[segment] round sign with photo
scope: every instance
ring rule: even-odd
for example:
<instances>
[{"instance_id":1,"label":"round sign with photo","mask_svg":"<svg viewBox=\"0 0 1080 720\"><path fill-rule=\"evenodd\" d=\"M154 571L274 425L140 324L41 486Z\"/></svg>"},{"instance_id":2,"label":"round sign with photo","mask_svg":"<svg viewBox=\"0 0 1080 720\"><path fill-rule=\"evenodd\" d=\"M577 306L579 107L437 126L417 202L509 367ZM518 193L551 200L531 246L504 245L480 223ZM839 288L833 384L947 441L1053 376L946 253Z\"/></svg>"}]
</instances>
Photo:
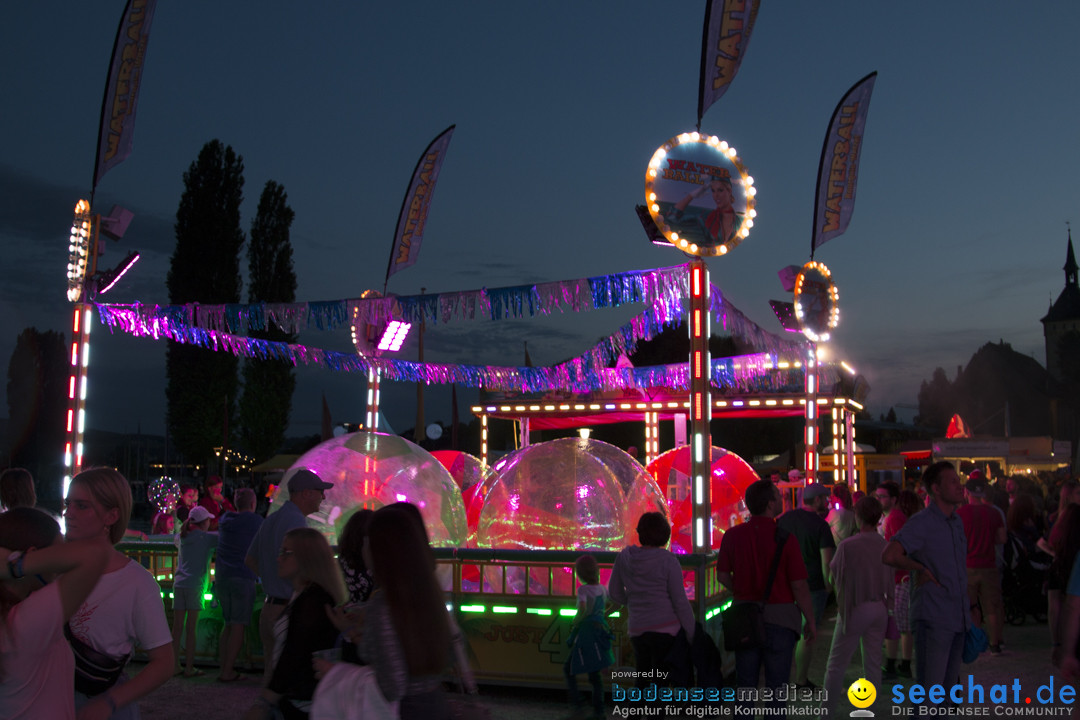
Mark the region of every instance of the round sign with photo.
<instances>
[{"instance_id":1,"label":"round sign with photo","mask_svg":"<svg viewBox=\"0 0 1080 720\"><path fill-rule=\"evenodd\" d=\"M756 217L754 180L747 172L734 149L717 137L693 132L680 135L668 141L655 152L647 168L645 190L649 214L660 231L673 246L688 254L700 256L724 255L747 237Z\"/></svg>"},{"instance_id":2,"label":"round sign with photo","mask_svg":"<svg viewBox=\"0 0 1080 720\"><path fill-rule=\"evenodd\" d=\"M837 326L839 320L838 293L828 268L820 262L812 261L805 264L796 279L794 294L794 302L795 314L803 333L813 342L828 342L830 335L830 331Z\"/></svg>"}]
</instances>

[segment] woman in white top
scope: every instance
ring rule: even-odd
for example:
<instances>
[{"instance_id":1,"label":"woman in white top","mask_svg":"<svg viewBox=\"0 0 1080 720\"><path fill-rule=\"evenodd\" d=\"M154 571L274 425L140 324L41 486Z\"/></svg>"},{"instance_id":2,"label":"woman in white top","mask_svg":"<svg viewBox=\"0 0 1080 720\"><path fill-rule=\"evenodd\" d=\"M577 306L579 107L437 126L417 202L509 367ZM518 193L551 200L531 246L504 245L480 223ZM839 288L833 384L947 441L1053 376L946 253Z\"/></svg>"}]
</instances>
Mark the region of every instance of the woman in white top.
<instances>
[{"instance_id":1,"label":"woman in white top","mask_svg":"<svg viewBox=\"0 0 1080 720\"><path fill-rule=\"evenodd\" d=\"M109 560L104 574L86 601L69 620L73 636L101 653L117 658L129 655L136 644L148 655L149 661L143 671L129 680L122 678L107 691L91 697L76 691L75 701L83 719L99 719L130 720L139 718L137 700L166 682L173 674L174 660L171 633L156 580L144 567L112 547L123 538L131 514L132 498L129 483L123 475L113 469L94 468L75 475L70 484L65 506L66 539L91 542L108 549Z\"/></svg>"},{"instance_id":2,"label":"woman in white top","mask_svg":"<svg viewBox=\"0 0 1080 720\"><path fill-rule=\"evenodd\" d=\"M108 554L92 543L63 543L58 524L48 514L32 508L22 507L0 514L0 713L4 717L74 720L75 711L71 679L74 672L74 659L63 632L64 623L86 598L104 569Z\"/></svg>"}]
</instances>

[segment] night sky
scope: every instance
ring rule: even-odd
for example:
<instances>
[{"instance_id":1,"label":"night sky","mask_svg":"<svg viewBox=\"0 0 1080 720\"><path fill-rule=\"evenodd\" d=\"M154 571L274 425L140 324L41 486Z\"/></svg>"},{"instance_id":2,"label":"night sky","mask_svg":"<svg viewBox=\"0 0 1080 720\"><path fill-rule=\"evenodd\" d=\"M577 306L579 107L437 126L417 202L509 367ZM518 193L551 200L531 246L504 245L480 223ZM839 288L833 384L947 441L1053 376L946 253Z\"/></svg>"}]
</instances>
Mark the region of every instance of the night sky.
<instances>
[{"instance_id":1,"label":"night sky","mask_svg":"<svg viewBox=\"0 0 1080 720\"><path fill-rule=\"evenodd\" d=\"M633 208L643 200L645 166L659 144L695 126L703 1L574 3L441 2L304 4L271 0L164 2L156 10L138 108L134 153L98 185L95 211L122 204L137 215L124 240L109 245L100 265L110 267L135 248L144 258L105 300L167 303L165 283L183 174L205 142L218 137L244 157L246 233L265 181L283 183L296 216L292 233L300 301L350 298L382 285L401 200L420 152L445 126L458 125L432 202L419 263L390 280L392 293L440 292L569 279L679 264L683 255L648 244ZM863 75L878 70L863 146L855 214L847 232L816 251L839 285L841 317L832 348L869 379L871 412L915 402L919 385L939 365L952 376L984 342L1001 340L1045 363L1040 318L1063 287L1067 219L1080 220L1080 82L1080 4L940 3L927 10L908 3L763 1L746 58L730 90L707 112L701 128L732 143L755 179L758 216L751 237L727 256L708 261L714 282L732 303L771 332L781 330L766 301L785 298L776 270L808 261L816 169L829 116L844 92ZM6 364L20 329L66 330L71 309L64 296L67 237L75 202L89 194L102 92L122 1L41 2L0 5L1 133L7 140L0 161L0 240L6 254L0 286L0 356ZM425 358L432 362L520 365L526 338L535 364L552 364L580 354L641 310L636 308L508 323L468 323L428 329ZM162 433L164 428L164 343L103 332L97 327L91 354L88 424L101 429ZM335 421L363 419L364 378L308 367L299 369L290 434L318 433L321 395L325 392ZM385 385L383 410L396 430L415 420L415 387ZM299 342L329 349L350 350L347 328L334 333L306 332ZM429 389L426 421L449 420L449 389ZM475 395L459 391L462 407Z\"/></svg>"}]
</instances>

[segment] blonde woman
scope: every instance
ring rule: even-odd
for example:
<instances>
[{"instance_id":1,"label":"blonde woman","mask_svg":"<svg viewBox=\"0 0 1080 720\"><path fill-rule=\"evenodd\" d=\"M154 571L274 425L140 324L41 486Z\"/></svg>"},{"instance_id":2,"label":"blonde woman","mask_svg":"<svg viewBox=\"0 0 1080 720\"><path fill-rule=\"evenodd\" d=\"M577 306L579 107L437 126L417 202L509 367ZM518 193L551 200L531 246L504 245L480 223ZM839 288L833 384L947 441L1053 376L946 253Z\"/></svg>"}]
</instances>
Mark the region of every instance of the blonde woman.
<instances>
[{"instance_id":1,"label":"blonde woman","mask_svg":"<svg viewBox=\"0 0 1080 720\"><path fill-rule=\"evenodd\" d=\"M340 633L327 615L327 610L343 603L348 597L339 566L326 539L316 530L309 528L296 528L286 533L278 555L278 576L292 585L293 594L274 627L276 639L274 645L273 670L269 684L245 715L246 720L260 720L273 717L275 709L287 720L307 719L317 682L312 665L312 653L334 647Z\"/></svg>"},{"instance_id":2,"label":"blonde woman","mask_svg":"<svg viewBox=\"0 0 1080 720\"><path fill-rule=\"evenodd\" d=\"M113 548L124 536L133 506L129 482L115 469L93 468L76 475L70 483L64 513L67 540L93 543L108 550L109 559L103 575L91 594L70 619L71 640L77 666L75 703L81 718L128 720L140 718L137 701L167 681L172 676L174 659L171 633L156 580L142 565ZM149 656L149 662L139 674L129 679L120 671L113 685L105 688L87 683L78 673L79 656L84 645L114 661L121 669L137 644Z\"/></svg>"}]
</instances>

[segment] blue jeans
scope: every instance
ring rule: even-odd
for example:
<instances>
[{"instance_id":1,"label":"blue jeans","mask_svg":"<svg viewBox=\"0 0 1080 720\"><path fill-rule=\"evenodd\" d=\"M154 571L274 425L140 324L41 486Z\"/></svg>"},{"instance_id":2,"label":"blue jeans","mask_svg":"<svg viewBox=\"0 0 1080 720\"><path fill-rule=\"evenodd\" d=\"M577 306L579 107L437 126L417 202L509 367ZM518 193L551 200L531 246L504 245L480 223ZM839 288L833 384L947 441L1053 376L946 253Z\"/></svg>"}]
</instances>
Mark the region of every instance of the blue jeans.
<instances>
[{"instance_id":1,"label":"blue jeans","mask_svg":"<svg viewBox=\"0 0 1080 720\"><path fill-rule=\"evenodd\" d=\"M933 685L941 685L947 689L958 681L965 637L965 631L948 631L917 619L913 624L915 661L917 682L928 688Z\"/></svg>"},{"instance_id":2,"label":"blue jeans","mask_svg":"<svg viewBox=\"0 0 1080 720\"><path fill-rule=\"evenodd\" d=\"M757 688L761 671L764 667L764 687L777 688L786 685L789 681L795 645L798 639L798 633L788 628L765 622L765 632L766 638L764 646L744 651L736 652L736 674L738 687ZM767 706L781 708L786 704L781 701L774 701Z\"/></svg>"}]
</instances>

